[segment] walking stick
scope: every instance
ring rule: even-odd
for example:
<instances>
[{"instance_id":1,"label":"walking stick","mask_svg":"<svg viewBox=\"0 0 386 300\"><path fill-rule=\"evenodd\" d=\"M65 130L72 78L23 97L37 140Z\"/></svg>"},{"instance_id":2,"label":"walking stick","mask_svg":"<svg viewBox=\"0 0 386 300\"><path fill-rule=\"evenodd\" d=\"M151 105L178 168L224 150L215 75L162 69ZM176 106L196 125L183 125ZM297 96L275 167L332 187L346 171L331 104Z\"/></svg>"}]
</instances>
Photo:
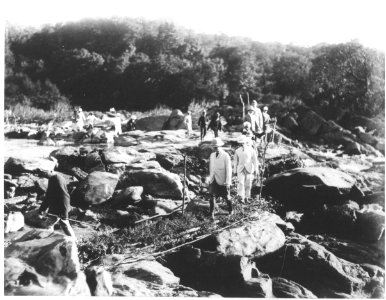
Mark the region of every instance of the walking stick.
<instances>
[{"instance_id":1,"label":"walking stick","mask_svg":"<svg viewBox=\"0 0 386 300\"><path fill-rule=\"evenodd\" d=\"M182 211L182 215L184 215L185 204L185 200L186 186L186 155L182 156L184 157L184 173L183 190L183 198Z\"/></svg>"},{"instance_id":2,"label":"walking stick","mask_svg":"<svg viewBox=\"0 0 386 300\"><path fill-rule=\"evenodd\" d=\"M247 95L248 107L250 104L249 91L248 93L247 91Z\"/></svg>"},{"instance_id":3,"label":"walking stick","mask_svg":"<svg viewBox=\"0 0 386 300\"><path fill-rule=\"evenodd\" d=\"M275 120L273 129L272 134L271 142L275 141L274 140L274 137L275 133L277 120Z\"/></svg>"},{"instance_id":4,"label":"walking stick","mask_svg":"<svg viewBox=\"0 0 386 300\"><path fill-rule=\"evenodd\" d=\"M240 93L240 98L242 105L242 119L244 122L245 116L245 105L241 95Z\"/></svg>"},{"instance_id":5,"label":"walking stick","mask_svg":"<svg viewBox=\"0 0 386 300\"><path fill-rule=\"evenodd\" d=\"M259 195L259 199L261 199L262 190L263 184L263 178L265 167L265 159L266 153L268 146L268 144L270 143L266 142L263 154L263 159L261 172L260 179L260 186Z\"/></svg>"},{"instance_id":6,"label":"walking stick","mask_svg":"<svg viewBox=\"0 0 386 300\"><path fill-rule=\"evenodd\" d=\"M76 222L82 224L91 226L96 227L100 226L99 225L95 225L88 222L80 221L68 218L69 221ZM49 213L46 214L49 216L60 218L59 216Z\"/></svg>"}]
</instances>

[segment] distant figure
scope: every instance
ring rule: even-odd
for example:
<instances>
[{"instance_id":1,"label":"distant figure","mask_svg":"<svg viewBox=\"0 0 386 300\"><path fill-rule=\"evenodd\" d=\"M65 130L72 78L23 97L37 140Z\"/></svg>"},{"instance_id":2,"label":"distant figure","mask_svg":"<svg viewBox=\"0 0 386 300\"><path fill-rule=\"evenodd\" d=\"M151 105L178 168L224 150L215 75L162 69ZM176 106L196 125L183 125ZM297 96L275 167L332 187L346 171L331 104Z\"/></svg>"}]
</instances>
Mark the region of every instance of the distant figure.
<instances>
[{"instance_id":1,"label":"distant figure","mask_svg":"<svg viewBox=\"0 0 386 300\"><path fill-rule=\"evenodd\" d=\"M68 218L68 214L71 208L70 203L70 197L69 193L67 189L67 182L63 176L53 171L43 171L44 175L49 178L47 191L42 203L39 209L39 214L41 218L47 211L54 216L48 216L51 225L49 229L54 230L54 225L59 222L60 225L65 234L72 237L76 239L75 234L69 222Z\"/></svg>"},{"instance_id":2,"label":"distant figure","mask_svg":"<svg viewBox=\"0 0 386 300\"><path fill-rule=\"evenodd\" d=\"M220 197L225 199L227 203L229 212L231 214L233 214L232 202L231 201L230 190L232 175L232 165L231 160L229 154L224 151L221 147L224 143L222 142L220 138L214 138L211 144L213 148L214 152L210 155L209 164L209 172L210 174L208 178L209 187L209 191L211 195L210 200L210 214L212 219L214 219L215 207L215 201L216 197Z\"/></svg>"},{"instance_id":3,"label":"distant figure","mask_svg":"<svg viewBox=\"0 0 386 300\"><path fill-rule=\"evenodd\" d=\"M187 136L190 137L192 132L192 121L191 112L189 111L188 110L185 116L184 121L184 122L186 126L187 130Z\"/></svg>"},{"instance_id":4,"label":"distant figure","mask_svg":"<svg viewBox=\"0 0 386 300\"><path fill-rule=\"evenodd\" d=\"M207 119L206 118L206 111L204 110L201 115L198 121L198 124L200 128L200 135L201 141L202 141L206 134Z\"/></svg>"},{"instance_id":5,"label":"distant figure","mask_svg":"<svg viewBox=\"0 0 386 300\"><path fill-rule=\"evenodd\" d=\"M256 100L253 100L252 102L252 106L254 109L254 114L255 114L258 126L258 128L257 132L261 134L262 134L263 130L263 116L261 110L259 108Z\"/></svg>"},{"instance_id":6,"label":"distant figure","mask_svg":"<svg viewBox=\"0 0 386 300\"><path fill-rule=\"evenodd\" d=\"M75 125L75 130L78 131L83 131L86 118L81 107L80 107L74 111Z\"/></svg>"},{"instance_id":7,"label":"distant figure","mask_svg":"<svg viewBox=\"0 0 386 300\"><path fill-rule=\"evenodd\" d=\"M126 126L128 131L135 131L136 129L136 119L137 119L135 115L131 115L130 120L128 121Z\"/></svg>"},{"instance_id":8,"label":"distant figure","mask_svg":"<svg viewBox=\"0 0 386 300\"><path fill-rule=\"evenodd\" d=\"M273 131L270 124L275 123L277 119L276 118L271 118L269 114L268 113L268 107L266 106L264 106L263 111L263 120L264 124L263 126L264 136L263 138L266 143L267 141L269 133L270 135L270 139L274 133L270 134L272 131L273 133ZM275 126L274 127L275 129Z\"/></svg>"},{"instance_id":9,"label":"distant figure","mask_svg":"<svg viewBox=\"0 0 386 300\"><path fill-rule=\"evenodd\" d=\"M89 112L87 117L86 120L86 124L88 127L88 129L92 129L94 126L95 120L97 119L93 113L91 112Z\"/></svg>"},{"instance_id":10,"label":"distant figure","mask_svg":"<svg viewBox=\"0 0 386 300\"><path fill-rule=\"evenodd\" d=\"M247 121L243 123L243 127L242 134L251 139L254 137L253 133L251 129L251 123Z\"/></svg>"},{"instance_id":11,"label":"distant figure","mask_svg":"<svg viewBox=\"0 0 386 300\"><path fill-rule=\"evenodd\" d=\"M120 115L120 114L116 112L115 108L110 108L109 112L107 112L107 116L110 118L114 125L114 134L118 136L118 135L122 134L121 122Z\"/></svg>"},{"instance_id":12,"label":"distant figure","mask_svg":"<svg viewBox=\"0 0 386 300\"><path fill-rule=\"evenodd\" d=\"M208 130L211 129L212 129L216 138L218 137L218 132L222 130L222 125L220 117L220 113L218 112L216 112L212 117L208 126Z\"/></svg>"},{"instance_id":13,"label":"distant figure","mask_svg":"<svg viewBox=\"0 0 386 300\"><path fill-rule=\"evenodd\" d=\"M259 138L260 138L261 135L263 135L263 131L258 122L255 112L255 108L252 106L248 106L247 109L248 114L245 117L245 122L249 122L251 125L251 130L254 136L254 139Z\"/></svg>"},{"instance_id":14,"label":"distant figure","mask_svg":"<svg viewBox=\"0 0 386 300\"><path fill-rule=\"evenodd\" d=\"M251 198L251 193L252 183L255 176L257 176L259 168L257 155L255 150L251 146L252 140L243 135L242 134L239 138L238 142L241 146L235 151L234 158L234 171L237 175L238 183L238 189L237 193L240 199L240 202L243 203L248 202Z\"/></svg>"}]
</instances>

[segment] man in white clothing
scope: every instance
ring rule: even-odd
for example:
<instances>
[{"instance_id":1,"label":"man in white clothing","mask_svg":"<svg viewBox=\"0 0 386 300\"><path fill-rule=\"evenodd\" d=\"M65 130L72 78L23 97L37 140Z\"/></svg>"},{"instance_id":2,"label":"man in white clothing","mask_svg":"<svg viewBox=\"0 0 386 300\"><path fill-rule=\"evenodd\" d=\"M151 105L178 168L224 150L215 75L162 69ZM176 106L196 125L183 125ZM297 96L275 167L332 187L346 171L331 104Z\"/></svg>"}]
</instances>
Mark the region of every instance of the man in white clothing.
<instances>
[{"instance_id":1,"label":"man in white clothing","mask_svg":"<svg viewBox=\"0 0 386 300\"><path fill-rule=\"evenodd\" d=\"M220 147L224 144L219 137L212 140L212 145L214 152L210 155L209 164L209 170L210 174L208 179L209 183L209 191L211 195L210 202L210 212L212 219L214 219L215 205L215 201L216 197L221 197L225 199L227 203L229 212L231 214L233 214L232 204L230 194L230 190L232 175L232 168L231 159L228 153L227 153Z\"/></svg>"},{"instance_id":2,"label":"man in white clothing","mask_svg":"<svg viewBox=\"0 0 386 300\"><path fill-rule=\"evenodd\" d=\"M238 141L241 146L236 151L234 155L234 173L237 173L238 183L238 195L242 203L245 203L245 199L251 199L251 190L253 178L258 174L258 161L256 152L250 145L251 140L246 137L245 135L241 135Z\"/></svg>"},{"instance_id":3,"label":"man in white clothing","mask_svg":"<svg viewBox=\"0 0 386 300\"><path fill-rule=\"evenodd\" d=\"M191 113L189 110L186 114L184 121L185 124L187 129L187 136L190 137L192 132L192 120Z\"/></svg>"}]
</instances>

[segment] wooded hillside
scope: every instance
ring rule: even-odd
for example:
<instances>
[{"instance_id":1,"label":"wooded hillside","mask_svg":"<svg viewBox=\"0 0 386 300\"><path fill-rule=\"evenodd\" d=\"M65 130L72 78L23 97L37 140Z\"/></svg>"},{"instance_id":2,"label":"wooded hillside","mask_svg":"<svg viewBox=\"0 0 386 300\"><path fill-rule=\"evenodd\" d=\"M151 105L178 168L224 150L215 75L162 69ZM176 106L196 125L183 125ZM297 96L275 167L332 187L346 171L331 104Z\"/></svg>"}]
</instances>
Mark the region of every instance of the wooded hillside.
<instances>
[{"instance_id":1,"label":"wooded hillside","mask_svg":"<svg viewBox=\"0 0 386 300\"><path fill-rule=\"evenodd\" d=\"M102 20L90 20L45 27L39 31L22 30L7 26L5 57L5 108L21 103L42 109L52 109L59 104L82 105L86 109L105 110L113 106L117 109L148 109L160 104L184 109L192 102L220 100L220 103L234 104L239 101L239 95L249 92L251 99L258 99L268 104L271 99L280 100L290 96L309 105L316 106L327 105L331 108L343 107L367 116L373 116L384 111L385 61L384 53L364 47L356 42L333 45L319 45L309 48L278 44L264 44L244 38L196 34L168 23L151 22L129 19L106 19Z\"/></svg>"}]
</instances>

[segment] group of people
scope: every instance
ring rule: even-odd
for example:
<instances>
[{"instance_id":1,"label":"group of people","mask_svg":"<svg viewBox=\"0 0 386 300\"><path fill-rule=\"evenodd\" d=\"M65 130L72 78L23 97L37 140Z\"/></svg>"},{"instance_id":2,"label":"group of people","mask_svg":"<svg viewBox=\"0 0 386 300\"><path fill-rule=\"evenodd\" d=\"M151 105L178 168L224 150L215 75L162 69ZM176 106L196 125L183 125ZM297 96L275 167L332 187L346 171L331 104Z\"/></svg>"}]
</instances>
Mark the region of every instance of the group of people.
<instances>
[{"instance_id":1,"label":"group of people","mask_svg":"<svg viewBox=\"0 0 386 300\"><path fill-rule=\"evenodd\" d=\"M213 149L209 159L209 175L207 179L209 186L210 200L210 216L214 220L216 207L216 198L219 197L225 199L230 214L234 213L230 192L233 173L237 178L237 190L238 200L242 203L248 203L251 199L251 193L252 183L254 179L259 177L259 163L256 150L253 146L253 142L256 138L261 137L266 133L270 123L272 121L268 113L268 108L264 107L262 113L255 102L247 108L248 114L245 119L243 131L238 140L239 146L234 154L233 163L230 156L222 147L225 143L218 137L218 133L222 130L221 116L217 111L207 124L206 111L203 111L198 121L201 135L201 140L205 137L207 130L212 129L214 132L215 138L210 142ZM75 238L75 234L69 222L68 215L70 208L70 196L67 188L65 179L58 173L51 171L44 174L49 179L48 188L44 200L39 210L41 217L48 210L50 215L52 227L59 222L65 234ZM93 127L96 117L90 112L86 119L81 108L77 108L75 116L76 126L81 129L85 125ZM185 119L185 123L187 126L187 133L189 137L192 130L192 123L191 112L188 112ZM135 123L136 119L134 115L129 121L127 125L129 130L135 130ZM106 114L110 118L120 118L113 108ZM116 124L115 130L121 133L120 122L113 123Z\"/></svg>"},{"instance_id":2,"label":"group of people","mask_svg":"<svg viewBox=\"0 0 386 300\"><path fill-rule=\"evenodd\" d=\"M217 137L212 140L213 151L210 156L209 161L209 176L206 182L209 184L210 202L210 214L212 219L214 219L216 201L214 200L218 197L223 198L227 202L229 213L233 215L233 206L230 194L230 188L232 180L232 173L236 175L238 183L237 188L237 194L240 202L245 203L251 201L251 191L253 179L259 177L259 164L256 150L252 146L252 139L245 136L246 135L241 135L238 140L238 144L240 145L235 152L233 159L233 164L230 156L222 147L224 144L222 140Z\"/></svg>"},{"instance_id":3,"label":"group of people","mask_svg":"<svg viewBox=\"0 0 386 300\"><path fill-rule=\"evenodd\" d=\"M97 118L92 112L89 112L86 117L81 107L74 110L74 126L73 128L75 131L92 130L95 126L98 121L103 122L108 120L113 123L114 131L114 135L118 135L122 134L122 123L120 113L116 112L115 108L111 108L107 113L103 115L102 119ZM136 128L136 119L137 119L135 115L132 115L127 123L126 127L128 131L134 131Z\"/></svg>"}]
</instances>

